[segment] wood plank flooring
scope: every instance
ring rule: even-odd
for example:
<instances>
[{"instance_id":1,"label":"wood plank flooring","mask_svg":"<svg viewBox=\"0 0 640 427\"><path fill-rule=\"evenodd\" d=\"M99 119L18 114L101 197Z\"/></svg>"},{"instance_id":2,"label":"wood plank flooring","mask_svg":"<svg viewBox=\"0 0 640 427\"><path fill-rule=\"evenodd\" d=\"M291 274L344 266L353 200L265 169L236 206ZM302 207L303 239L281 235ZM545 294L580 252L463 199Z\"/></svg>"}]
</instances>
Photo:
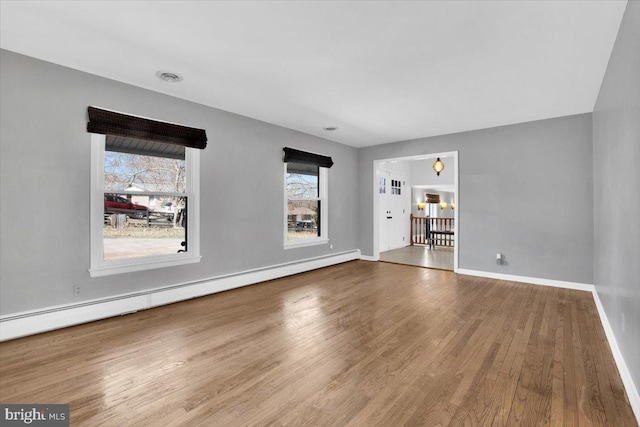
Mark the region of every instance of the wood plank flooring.
<instances>
[{"instance_id":1,"label":"wood plank flooring","mask_svg":"<svg viewBox=\"0 0 640 427\"><path fill-rule=\"evenodd\" d=\"M520 425L576 426L580 425L637 426L590 293L493 280L395 264L354 261L348 263L146 311L15 340L0 344L0 403L70 403L72 426L132 426L351 425L355 426Z\"/></svg>"},{"instance_id":2,"label":"wood plank flooring","mask_svg":"<svg viewBox=\"0 0 640 427\"><path fill-rule=\"evenodd\" d=\"M389 262L400 264L418 266L429 268L433 268L453 271L454 267L454 248L444 247L437 247L431 250L427 246L413 245L380 253L380 261Z\"/></svg>"}]
</instances>

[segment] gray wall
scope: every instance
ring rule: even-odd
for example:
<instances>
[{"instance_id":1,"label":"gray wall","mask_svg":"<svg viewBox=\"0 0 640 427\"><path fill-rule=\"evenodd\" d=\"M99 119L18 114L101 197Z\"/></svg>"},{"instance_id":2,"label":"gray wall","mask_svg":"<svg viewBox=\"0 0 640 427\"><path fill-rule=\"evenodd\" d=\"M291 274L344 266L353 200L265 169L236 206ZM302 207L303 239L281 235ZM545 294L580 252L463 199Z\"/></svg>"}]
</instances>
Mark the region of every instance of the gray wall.
<instances>
[{"instance_id":1,"label":"gray wall","mask_svg":"<svg viewBox=\"0 0 640 427\"><path fill-rule=\"evenodd\" d=\"M448 185L452 187L454 186L454 157L442 157L441 160L444 163L445 167L438 177L432 167L432 166L436 159L414 160L410 162L411 172L411 184L415 186L418 185Z\"/></svg>"},{"instance_id":2,"label":"gray wall","mask_svg":"<svg viewBox=\"0 0 640 427\"><path fill-rule=\"evenodd\" d=\"M372 205L373 160L459 150L459 228L459 268L593 284L592 268L593 244L592 127L591 113L481 130L382 145L359 149L358 156L361 216L360 231L360 247L364 255L373 255L373 211L364 208ZM507 262L503 265L497 265L494 258L497 252L503 253Z\"/></svg>"},{"instance_id":3,"label":"gray wall","mask_svg":"<svg viewBox=\"0 0 640 427\"><path fill-rule=\"evenodd\" d=\"M640 215L640 2L630 1L627 6L597 101L593 116L594 150L594 233L595 239L594 264L594 283L622 353L636 385L640 385L640 229L639 221Z\"/></svg>"},{"instance_id":4,"label":"gray wall","mask_svg":"<svg viewBox=\"0 0 640 427\"><path fill-rule=\"evenodd\" d=\"M5 51L1 51L0 64L0 171L0 226L1 232L0 315L199 280L219 275L358 248L356 219L360 216L353 196L357 190L357 153L356 149L305 134ZM98 278L89 278L90 248L89 186L90 170L90 135L86 132L87 108L89 104L206 129L210 142L201 157L201 263ZM329 173L329 237L334 250L327 245L283 250L283 180L282 149L285 145L332 156L335 162ZM73 284L83 285L83 298L73 298Z\"/></svg>"}]
</instances>

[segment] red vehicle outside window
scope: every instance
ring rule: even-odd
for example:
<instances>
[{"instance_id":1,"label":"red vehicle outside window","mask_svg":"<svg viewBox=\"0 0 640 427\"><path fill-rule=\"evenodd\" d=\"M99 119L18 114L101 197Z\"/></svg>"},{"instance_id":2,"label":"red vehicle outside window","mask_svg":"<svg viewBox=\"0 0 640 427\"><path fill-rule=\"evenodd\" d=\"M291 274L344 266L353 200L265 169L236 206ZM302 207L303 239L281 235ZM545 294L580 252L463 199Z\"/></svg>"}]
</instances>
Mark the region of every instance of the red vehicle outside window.
<instances>
[{"instance_id":1,"label":"red vehicle outside window","mask_svg":"<svg viewBox=\"0 0 640 427\"><path fill-rule=\"evenodd\" d=\"M104 199L104 212L108 214L125 214L132 218L144 218L148 216L148 207L141 205L132 203L125 198L114 194L105 194Z\"/></svg>"}]
</instances>

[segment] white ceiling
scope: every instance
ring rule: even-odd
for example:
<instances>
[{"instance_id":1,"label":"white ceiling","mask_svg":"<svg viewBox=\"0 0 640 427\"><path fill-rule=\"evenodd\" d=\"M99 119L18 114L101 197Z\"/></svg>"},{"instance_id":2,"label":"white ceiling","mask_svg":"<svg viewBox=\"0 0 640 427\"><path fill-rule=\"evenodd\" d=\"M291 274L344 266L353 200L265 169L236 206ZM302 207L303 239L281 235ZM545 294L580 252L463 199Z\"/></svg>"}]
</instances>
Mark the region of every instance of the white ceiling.
<instances>
[{"instance_id":1,"label":"white ceiling","mask_svg":"<svg viewBox=\"0 0 640 427\"><path fill-rule=\"evenodd\" d=\"M592 111L627 1L259 1L138 1L1 1L0 46L5 49L301 131L358 147ZM184 75L184 82L167 84L154 76L157 70L167 70ZM339 127L335 132L323 131L328 126Z\"/></svg>"}]
</instances>

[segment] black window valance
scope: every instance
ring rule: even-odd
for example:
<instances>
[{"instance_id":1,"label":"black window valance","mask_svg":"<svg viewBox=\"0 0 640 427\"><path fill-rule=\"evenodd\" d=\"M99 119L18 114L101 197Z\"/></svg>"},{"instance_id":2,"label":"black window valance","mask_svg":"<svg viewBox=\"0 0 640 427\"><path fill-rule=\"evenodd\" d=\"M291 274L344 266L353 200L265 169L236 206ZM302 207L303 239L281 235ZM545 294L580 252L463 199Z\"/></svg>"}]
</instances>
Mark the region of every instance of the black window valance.
<instances>
[{"instance_id":1,"label":"black window valance","mask_svg":"<svg viewBox=\"0 0 640 427\"><path fill-rule=\"evenodd\" d=\"M133 116L89 106L88 111L89 121L87 125L87 132L160 142L194 148L203 149L207 146L207 139L205 130Z\"/></svg>"},{"instance_id":2,"label":"black window valance","mask_svg":"<svg viewBox=\"0 0 640 427\"><path fill-rule=\"evenodd\" d=\"M432 204L430 203L439 204L440 202L440 195L438 194L433 194L425 193L425 203Z\"/></svg>"},{"instance_id":3,"label":"black window valance","mask_svg":"<svg viewBox=\"0 0 640 427\"><path fill-rule=\"evenodd\" d=\"M331 157L316 154L294 149L292 148L284 147L284 162L293 162L312 165L321 167L330 168L334 164Z\"/></svg>"},{"instance_id":4,"label":"black window valance","mask_svg":"<svg viewBox=\"0 0 640 427\"><path fill-rule=\"evenodd\" d=\"M185 147L179 145L139 139L110 135L106 135L105 146L105 150L109 151L133 154L178 159L185 160Z\"/></svg>"}]
</instances>

